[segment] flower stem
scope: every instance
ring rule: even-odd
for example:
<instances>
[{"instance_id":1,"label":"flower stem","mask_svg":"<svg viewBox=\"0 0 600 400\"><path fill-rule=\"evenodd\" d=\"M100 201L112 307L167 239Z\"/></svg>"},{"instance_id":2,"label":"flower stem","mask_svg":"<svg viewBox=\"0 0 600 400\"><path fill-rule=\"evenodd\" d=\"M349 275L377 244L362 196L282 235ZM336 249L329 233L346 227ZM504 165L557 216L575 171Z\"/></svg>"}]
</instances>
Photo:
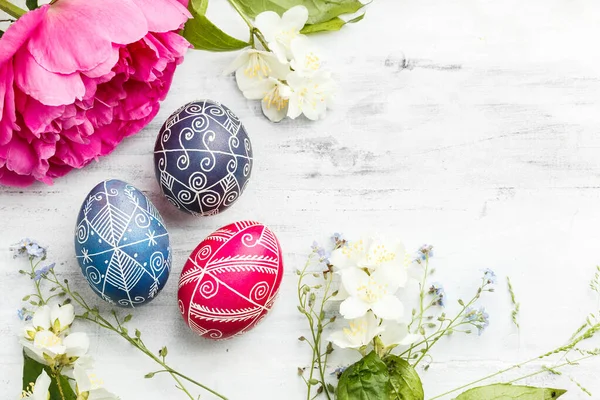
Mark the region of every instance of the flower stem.
<instances>
[{"instance_id":1,"label":"flower stem","mask_svg":"<svg viewBox=\"0 0 600 400\"><path fill-rule=\"evenodd\" d=\"M252 46L252 48L256 48L255 47L254 37L256 37L259 41L266 51L270 51L269 47L262 33L259 29L255 27L253 23L250 19L245 13L237 2L236 0L228 0L228 1L244 21L248 25L250 37L249 42Z\"/></svg>"},{"instance_id":2,"label":"flower stem","mask_svg":"<svg viewBox=\"0 0 600 400\"><path fill-rule=\"evenodd\" d=\"M551 354L555 354L560 348L550 352L549 352L541 356L535 357L526 361L512 366L504 369L497 372L474 381L431 398L428 400L434 400L474 385L481 382L486 381L493 378L515 369L520 368L535 361L543 358ZM568 361L562 364L558 365L552 368L554 369L560 368L591 357L596 354L592 354L583 357L574 361ZM541 370L539 371L519 378L506 383L512 383L529 377L534 376L547 371L545 370Z\"/></svg>"},{"instance_id":3,"label":"flower stem","mask_svg":"<svg viewBox=\"0 0 600 400\"><path fill-rule=\"evenodd\" d=\"M0 0L0 10L1 10L13 17L18 19L19 18L26 13L26 11L10 2L6 0Z\"/></svg>"},{"instance_id":4,"label":"flower stem","mask_svg":"<svg viewBox=\"0 0 600 400\"><path fill-rule=\"evenodd\" d=\"M41 261L36 262L34 265L33 260L30 260L31 270L31 276L33 280L34 280L34 285L36 290L36 294L34 294L38 297L39 301L39 305L40 307L46 304L48 302L47 301L43 296L41 292L40 283L41 279L36 280L32 277L35 277L35 271L37 267Z\"/></svg>"},{"instance_id":5,"label":"flower stem","mask_svg":"<svg viewBox=\"0 0 600 400\"><path fill-rule=\"evenodd\" d=\"M162 360L149 350L139 336L133 337L129 336L128 332L121 324L117 317L116 313L113 313L118 326L115 326L101 315L96 308L90 307L80 294L71 290L67 281L63 284L57 277L54 271L50 271L53 278L44 278L57 285L66 293L71 296L72 300L74 301L86 311L83 315L78 315L77 317L94 323L99 326L116 333L127 341L133 346L149 357L164 368L173 378L177 384L177 387L185 393L190 400L196 399L184 386L179 377L184 379L209 392L223 400L229 400L225 397L212 389L178 372L169 366Z\"/></svg>"},{"instance_id":6,"label":"flower stem","mask_svg":"<svg viewBox=\"0 0 600 400\"><path fill-rule=\"evenodd\" d=\"M60 373L56 372L57 373L52 374L54 378L60 395L62 400L66 400L66 399L60 380L61 376Z\"/></svg>"}]
</instances>

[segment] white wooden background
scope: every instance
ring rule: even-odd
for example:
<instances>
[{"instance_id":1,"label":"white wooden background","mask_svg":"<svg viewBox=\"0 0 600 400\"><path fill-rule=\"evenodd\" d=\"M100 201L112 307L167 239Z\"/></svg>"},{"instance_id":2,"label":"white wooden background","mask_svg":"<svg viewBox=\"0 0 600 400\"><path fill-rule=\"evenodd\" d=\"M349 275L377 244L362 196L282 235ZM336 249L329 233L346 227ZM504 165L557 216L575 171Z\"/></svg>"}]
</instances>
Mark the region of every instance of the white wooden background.
<instances>
[{"instance_id":1,"label":"white wooden background","mask_svg":"<svg viewBox=\"0 0 600 400\"><path fill-rule=\"evenodd\" d=\"M74 257L72 234L81 200L96 183L107 178L120 178L137 186L151 198L167 221L174 250L174 268L167 286L154 303L136 310L132 325L141 329L152 348L169 345L169 363L234 399L303 399L306 392L295 370L309 361L309 350L296 340L307 329L296 309L295 268L302 265L314 238L321 241L337 230L350 238L363 232L382 232L399 236L412 249L425 242L436 245L437 280L444 283L453 310L457 299L471 294L483 268L492 268L501 277L497 292L482 300L491 314L491 325L482 337L454 337L439 343L431 370L422 374L428 397L561 345L599 302L587 287L596 264L600 263L600 47L600 3L593 1L521 0L378 0L369 5L366 19L339 32L315 38L326 53L340 86L339 103L324 121L313 123L303 119L273 125L262 116L258 103L244 100L231 77L220 73L235 55L191 51L179 69L171 91L156 119L141 133L125 141L113 154L48 186L36 185L27 189L0 188L0 294L0 343L0 391L3 399L16 397L20 386L21 352L17 337L21 324L16 315L22 296L30 291L30 283L16 272L22 265L12 259L6 248L26 235L47 244L60 274L73 280L92 301L96 299L83 279ZM270 317L251 333L231 341L212 342L198 338L183 323L176 304L177 279L187 255L210 231L239 219L256 219L271 226L283 245L287 270L279 299ZM222 101L239 115L251 136L256 158L251 185L232 209L216 217L197 219L178 212L161 197L154 175L152 152L157 131L166 117L180 105L200 97ZM167 375L146 381L142 376L156 366L117 337L80 322L77 327L91 334L91 349L107 387L125 399L173 399L179 396ZM568 371L600 399L600 358ZM214 0L209 13L227 30L242 37L246 30L223 0ZM522 309L520 333L511 323L505 276L511 275ZM565 377L544 377L527 382L569 388L565 400L588 398ZM356 359L351 352L336 351L332 366L342 365Z\"/></svg>"}]
</instances>

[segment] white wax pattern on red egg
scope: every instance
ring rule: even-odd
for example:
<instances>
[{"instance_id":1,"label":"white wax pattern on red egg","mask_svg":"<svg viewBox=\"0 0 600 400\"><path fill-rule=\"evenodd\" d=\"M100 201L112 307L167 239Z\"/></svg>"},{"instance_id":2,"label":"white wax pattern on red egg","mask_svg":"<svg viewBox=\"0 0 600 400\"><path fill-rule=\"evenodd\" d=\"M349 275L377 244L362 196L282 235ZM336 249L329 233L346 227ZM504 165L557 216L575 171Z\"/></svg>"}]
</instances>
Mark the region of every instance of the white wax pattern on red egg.
<instances>
[{"instance_id":1,"label":"white wax pattern on red egg","mask_svg":"<svg viewBox=\"0 0 600 400\"><path fill-rule=\"evenodd\" d=\"M283 263L280 245L273 232L261 223L249 221L242 221L222 227L203 240L191 254L183 269L180 277L178 294L180 311L189 327L200 335L212 339L224 339L240 335L251 329L266 316L273 304L279 289L283 274Z\"/></svg>"}]
</instances>

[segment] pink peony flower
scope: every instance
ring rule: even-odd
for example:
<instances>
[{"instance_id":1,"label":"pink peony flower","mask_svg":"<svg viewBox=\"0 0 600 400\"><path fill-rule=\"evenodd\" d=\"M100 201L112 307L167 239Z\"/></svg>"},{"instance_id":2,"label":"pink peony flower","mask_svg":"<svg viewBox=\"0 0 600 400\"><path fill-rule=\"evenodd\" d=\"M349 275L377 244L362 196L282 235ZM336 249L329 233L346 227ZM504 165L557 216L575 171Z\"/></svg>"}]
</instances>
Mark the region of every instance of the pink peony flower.
<instances>
[{"instance_id":1,"label":"pink peony flower","mask_svg":"<svg viewBox=\"0 0 600 400\"><path fill-rule=\"evenodd\" d=\"M99 157L110 153L124 138L140 131L158 113L159 101L164 99L170 86L175 69L190 46L186 40L176 33L190 16L185 6L187 0L59 0L51 5L45 5L24 15L7 30L0 41L0 185L27 186L38 180L50 185L54 178L62 176L74 168L81 168Z\"/></svg>"}]
</instances>

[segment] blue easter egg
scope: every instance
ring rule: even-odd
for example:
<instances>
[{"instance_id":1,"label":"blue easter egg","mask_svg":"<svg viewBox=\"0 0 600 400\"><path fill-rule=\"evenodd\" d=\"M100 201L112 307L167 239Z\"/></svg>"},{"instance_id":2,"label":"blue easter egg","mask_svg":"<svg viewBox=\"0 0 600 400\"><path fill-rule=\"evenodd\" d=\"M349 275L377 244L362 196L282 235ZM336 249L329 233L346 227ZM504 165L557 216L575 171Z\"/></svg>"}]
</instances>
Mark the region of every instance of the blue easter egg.
<instances>
[{"instance_id":1,"label":"blue easter egg","mask_svg":"<svg viewBox=\"0 0 600 400\"><path fill-rule=\"evenodd\" d=\"M161 216L148 198L140 191L131 185L119 180L105 180L92 189L82 204L77 221L75 236L75 251L82 272L95 293L109 303L124 307L132 307L149 302L159 293L168 280L171 263L171 250L168 233Z\"/></svg>"},{"instance_id":2,"label":"blue easter egg","mask_svg":"<svg viewBox=\"0 0 600 400\"><path fill-rule=\"evenodd\" d=\"M253 155L251 143L244 127L237 116L229 108L208 99L187 104L172 114L163 125L157 138L154 151L155 173L163 193L171 203L181 210L199 216L214 215L226 209L236 201L247 186L252 171Z\"/></svg>"}]
</instances>

